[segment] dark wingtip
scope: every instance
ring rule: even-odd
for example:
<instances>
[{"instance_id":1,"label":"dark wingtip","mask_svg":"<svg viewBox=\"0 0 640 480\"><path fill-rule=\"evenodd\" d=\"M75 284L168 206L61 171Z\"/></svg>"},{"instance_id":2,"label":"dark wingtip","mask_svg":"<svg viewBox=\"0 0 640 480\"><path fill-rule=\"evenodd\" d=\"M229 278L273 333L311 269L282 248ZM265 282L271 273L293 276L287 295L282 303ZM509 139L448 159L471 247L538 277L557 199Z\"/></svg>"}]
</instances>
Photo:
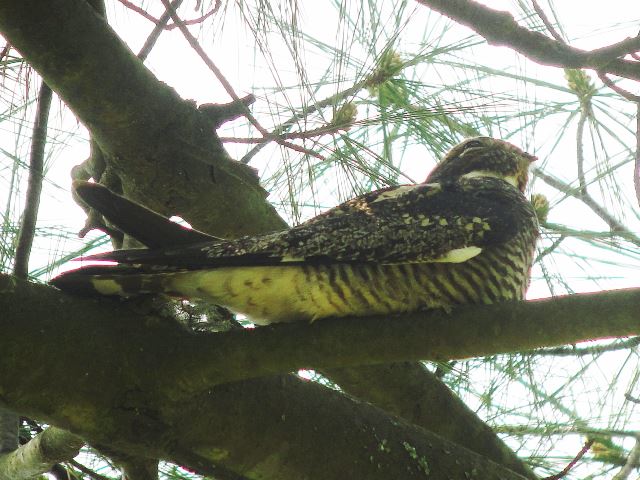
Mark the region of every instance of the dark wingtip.
<instances>
[{"instance_id":1,"label":"dark wingtip","mask_svg":"<svg viewBox=\"0 0 640 480\"><path fill-rule=\"evenodd\" d=\"M134 267L118 266L113 265L111 266L87 266L65 272L55 277L48 283L65 292L89 296L104 295L96 289L94 283L94 279L103 276L112 276L115 274L123 274L140 273Z\"/></svg>"},{"instance_id":2,"label":"dark wingtip","mask_svg":"<svg viewBox=\"0 0 640 480\"><path fill-rule=\"evenodd\" d=\"M49 281L49 284L65 292L83 295L95 295L98 293L94 287L91 278L92 273L89 271L92 267L82 268L62 273Z\"/></svg>"}]
</instances>

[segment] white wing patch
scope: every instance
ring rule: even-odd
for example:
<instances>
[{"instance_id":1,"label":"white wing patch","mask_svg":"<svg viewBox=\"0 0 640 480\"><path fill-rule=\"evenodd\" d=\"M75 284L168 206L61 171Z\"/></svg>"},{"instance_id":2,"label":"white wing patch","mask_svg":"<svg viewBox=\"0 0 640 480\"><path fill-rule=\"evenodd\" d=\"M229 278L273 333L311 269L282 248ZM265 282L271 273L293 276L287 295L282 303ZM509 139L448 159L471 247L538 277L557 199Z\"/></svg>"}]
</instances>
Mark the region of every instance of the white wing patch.
<instances>
[{"instance_id":1,"label":"white wing patch","mask_svg":"<svg viewBox=\"0 0 640 480\"><path fill-rule=\"evenodd\" d=\"M451 250L441 257L432 262L445 263L461 263L466 261L476 256L482 252L482 248L475 246L470 246Z\"/></svg>"},{"instance_id":2,"label":"white wing patch","mask_svg":"<svg viewBox=\"0 0 640 480\"><path fill-rule=\"evenodd\" d=\"M305 258L304 257L300 257L289 255L287 254L282 257L280 261L284 263L289 262L304 262L305 260Z\"/></svg>"},{"instance_id":3,"label":"white wing patch","mask_svg":"<svg viewBox=\"0 0 640 480\"><path fill-rule=\"evenodd\" d=\"M478 171L473 171L466 174L461 177L462 178L467 179L481 177L491 177L501 179L506 181L514 187L518 188L518 182L516 176L507 176L501 175L495 172L482 170L476 170Z\"/></svg>"},{"instance_id":4,"label":"white wing patch","mask_svg":"<svg viewBox=\"0 0 640 480\"><path fill-rule=\"evenodd\" d=\"M110 279L101 278L100 276L91 279L91 282L96 291L103 295L111 296L114 295L124 296L124 292L122 288L116 280Z\"/></svg>"},{"instance_id":5,"label":"white wing patch","mask_svg":"<svg viewBox=\"0 0 640 480\"><path fill-rule=\"evenodd\" d=\"M382 201L396 198L406 194L411 191L418 187L423 187L423 185L406 185L404 186L400 186L392 190L381 193L377 198L370 203L374 203Z\"/></svg>"}]
</instances>

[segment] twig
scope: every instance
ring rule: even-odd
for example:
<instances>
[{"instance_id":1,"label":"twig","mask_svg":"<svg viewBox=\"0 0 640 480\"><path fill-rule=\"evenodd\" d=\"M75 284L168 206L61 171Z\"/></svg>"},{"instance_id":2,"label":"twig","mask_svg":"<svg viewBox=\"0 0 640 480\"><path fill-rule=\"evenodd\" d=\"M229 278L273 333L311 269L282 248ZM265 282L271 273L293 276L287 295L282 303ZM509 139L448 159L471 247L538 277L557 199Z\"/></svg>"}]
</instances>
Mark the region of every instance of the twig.
<instances>
[{"instance_id":1,"label":"twig","mask_svg":"<svg viewBox=\"0 0 640 480\"><path fill-rule=\"evenodd\" d=\"M0 52L0 61L1 61L6 57L8 57L8 54L11 48L11 45L7 42Z\"/></svg>"},{"instance_id":2,"label":"twig","mask_svg":"<svg viewBox=\"0 0 640 480\"><path fill-rule=\"evenodd\" d=\"M207 66L214 74L223 87L233 100L244 106L244 115L248 120L260 133L264 137L269 137L270 133L262 126L237 94L230 83L220 70L202 48L195 37L191 34L184 22L178 16L176 12L172 9L168 0L161 0L166 9L171 10L171 17L180 30L187 41L192 48L200 57ZM306 154L313 156L322 160L326 158L311 150L284 140L280 140L276 138L275 141L281 145Z\"/></svg>"},{"instance_id":3,"label":"twig","mask_svg":"<svg viewBox=\"0 0 640 480\"><path fill-rule=\"evenodd\" d=\"M148 20L158 25L159 20L148 13L147 11L131 2L127 0L117 0L127 8L137 13Z\"/></svg>"},{"instance_id":4,"label":"twig","mask_svg":"<svg viewBox=\"0 0 640 480\"><path fill-rule=\"evenodd\" d=\"M222 0L216 0L214 7L210 11L203 15L199 17L189 20L185 20L184 23L186 25L192 25L201 23L212 15L218 11L222 3ZM171 24L166 27L167 30L172 30L179 27L177 24Z\"/></svg>"},{"instance_id":5,"label":"twig","mask_svg":"<svg viewBox=\"0 0 640 480\"><path fill-rule=\"evenodd\" d=\"M562 234L548 247L543 250L536 258L534 262L534 263L538 263L539 262L546 256L552 253L555 249L559 247L562 242L567 238L566 235Z\"/></svg>"},{"instance_id":6,"label":"twig","mask_svg":"<svg viewBox=\"0 0 640 480\"><path fill-rule=\"evenodd\" d=\"M541 480L558 480L562 478L567 475L570 471L591 447L595 440L588 440L584 445L580 452L576 456L562 471L554 475L546 477Z\"/></svg>"},{"instance_id":7,"label":"twig","mask_svg":"<svg viewBox=\"0 0 640 480\"><path fill-rule=\"evenodd\" d=\"M351 87L328 97L307 107L300 112L293 115L274 129L272 135L280 135L302 118L304 118L320 109L334 104L338 101L346 98L358 92L368 84L369 79L365 78ZM246 164L269 142L265 142L256 146L243 157L240 161Z\"/></svg>"},{"instance_id":8,"label":"twig","mask_svg":"<svg viewBox=\"0 0 640 480\"><path fill-rule=\"evenodd\" d=\"M200 57L207 66L214 74L225 90L234 101L241 103L241 100L233 88L233 87L220 70L202 48L196 38L190 32L187 27L174 10L168 0L161 0L166 9L169 11L172 18L191 47ZM269 136L267 130L262 127L250 111L245 105L244 114L247 118L263 136Z\"/></svg>"},{"instance_id":9,"label":"twig","mask_svg":"<svg viewBox=\"0 0 640 480\"><path fill-rule=\"evenodd\" d=\"M636 438L636 442L634 446L631 450L628 457L626 462L622 469L614 476L612 480L626 480L633 471L638 467L638 463L640 460L640 433Z\"/></svg>"},{"instance_id":10,"label":"twig","mask_svg":"<svg viewBox=\"0 0 640 480\"><path fill-rule=\"evenodd\" d=\"M640 103L640 96L634 94L622 88L615 84L612 80L608 78L605 72L601 71L597 71L598 76L603 83L610 88L620 95L624 98L633 102Z\"/></svg>"},{"instance_id":11,"label":"twig","mask_svg":"<svg viewBox=\"0 0 640 480\"><path fill-rule=\"evenodd\" d=\"M171 17L171 10L177 10L184 0L173 0L171 3L171 9L167 8L163 14L158 20L152 31L147 38L143 46L137 55L140 60L145 61L158 39L161 33L167 25Z\"/></svg>"},{"instance_id":12,"label":"twig","mask_svg":"<svg viewBox=\"0 0 640 480\"><path fill-rule=\"evenodd\" d=\"M580 195L584 196L588 195L584 169L584 150L583 146L584 128L588 115L588 110L581 100L581 111L577 127L576 140L576 152L578 176L580 191Z\"/></svg>"},{"instance_id":13,"label":"twig","mask_svg":"<svg viewBox=\"0 0 640 480\"><path fill-rule=\"evenodd\" d=\"M277 135L271 134L267 137L258 138L230 137L219 137L222 142L250 144L259 144L272 141L298 139L308 139L319 136L338 133L340 130L344 130L345 126L339 126L328 124L320 127L302 132L294 132Z\"/></svg>"},{"instance_id":14,"label":"twig","mask_svg":"<svg viewBox=\"0 0 640 480\"><path fill-rule=\"evenodd\" d=\"M555 28L544 11L540 6L536 0L532 0L532 4L535 11L551 35L559 42L563 44L567 44L563 38Z\"/></svg>"},{"instance_id":15,"label":"twig","mask_svg":"<svg viewBox=\"0 0 640 480\"><path fill-rule=\"evenodd\" d=\"M28 183L25 206L19 232L15 255L14 273L17 277L26 279L28 275L28 265L34 236L42 186L44 162L44 150L46 142L47 125L52 95L52 90L42 81L38 97L36 116L33 133L30 158Z\"/></svg>"},{"instance_id":16,"label":"twig","mask_svg":"<svg viewBox=\"0 0 640 480\"><path fill-rule=\"evenodd\" d=\"M90 477L95 480L114 480L109 477L101 475L102 474L97 473L80 463L75 460L69 460L68 464L72 466L84 474Z\"/></svg>"},{"instance_id":17,"label":"twig","mask_svg":"<svg viewBox=\"0 0 640 480\"><path fill-rule=\"evenodd\" d=\"M625 399L633 403L640 404L640 399L632 396L631 394L627 393L625 393Z\"/></svg>"},{"instance_id":18,"label":"twig","mask_svg":"<svg viewBox=\"0 0 640 480\"><path fill-rule=\"evenodd\" d=\"M620 437L625 438L632 437L636 438L638 434L636 431L590 428L583 425L577 425L573 423L570 425L554 424L535 427L524 425L496 425L491 428L498 433L523 436L524 435L535 435L548 437L554 435L561 436L572 435L591 436L598 437L602 436L607 437Z\"/></svg>"},{"instance_id":19,"label":"twig","mask_svg":"<svg viewBox=\"0 0 640 480\"><path fill-rule=\"evenodd\" d=\"M538 168L534 168L533 173L549 185L564 193L580 200L591 209L597 215L606 222L611 230L621 237L635 244L640 246L640 238L627 229L625 225L620 222L614 217L602 206L596 202L590 194L581 194L579 190L544 172Z\"/></svg>"},{"instance_id":20,"label":"twig","mask_svg":"<svg viewBox=\"0 0 640 480\"><path fill-rule=\"evenodd\" d=\"M126 7L142 16L146 19L158 25L164 23L163 20L164 15L159 19L151 15L147 11L131 2L128 0L117 0ZM216 3L210 11L200 17L193 19L182 21L186 25L192 25L200 23L218 11L223 0L216 0ZM162 28L165 30L172 30L179 27L176 23L168 25L165 24Z\"/></svg>"}]
</instances>

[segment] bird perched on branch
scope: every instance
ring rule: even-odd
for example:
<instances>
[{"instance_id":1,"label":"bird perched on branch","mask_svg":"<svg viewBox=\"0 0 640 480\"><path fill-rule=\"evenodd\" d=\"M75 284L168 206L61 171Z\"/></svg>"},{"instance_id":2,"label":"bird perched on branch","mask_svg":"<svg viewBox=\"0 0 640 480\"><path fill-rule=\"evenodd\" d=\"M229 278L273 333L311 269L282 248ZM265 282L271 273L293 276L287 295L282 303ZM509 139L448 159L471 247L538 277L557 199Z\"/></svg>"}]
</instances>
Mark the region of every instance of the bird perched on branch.
<instances>
[{"instance_id":1,"label":"bird perched on branch","mask_svg":"<svg viewBox=\"0 0 640 480\"><path fill-rule=\"evenodd\" d=\"M450 151L422 184L390 187L359 196L297 226L281 232L228 240L215 239L167 248L120 250L92 256L88 259L118 262L111 266L90 266L67 272L52 280L53 285L70 292L95 293L111 296L131 297L143 294L164 294L174 297L205 300L247 315L257 324L306 320L335 316L383 315L463 304L486 303L524 299L539 229L535 212L523 194L528 178L529 163L536 158L507 142L487 137L464 140Z\"/></svg>"}]
</instances>

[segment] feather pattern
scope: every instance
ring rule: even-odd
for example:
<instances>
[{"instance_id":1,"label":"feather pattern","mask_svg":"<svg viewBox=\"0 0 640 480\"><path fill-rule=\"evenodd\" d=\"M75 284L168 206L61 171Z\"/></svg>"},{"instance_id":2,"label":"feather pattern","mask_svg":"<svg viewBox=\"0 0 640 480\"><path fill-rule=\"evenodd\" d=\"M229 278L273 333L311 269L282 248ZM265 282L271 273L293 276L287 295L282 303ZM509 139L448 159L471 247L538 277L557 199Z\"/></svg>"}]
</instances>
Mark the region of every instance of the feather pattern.
<instances>
[{"instance_id":1,"label":"feather pattern","mask_svg":"<svg viewBox=\"0 0 640 480\"><path fill-rule=\"evenodd\" d=\"M480 136L455 146L422 184L391 187L359 196L288 230L264 235L224 240L197 234L193 244L174 226L167 230L180 237L175 245L167 247L164 240L148 239L146 243L160 248L113 251L84 259L114 261L119 265L86 267L65 273L52 280L53 284L69 292L127 297L161 293L175 297L203 299L249 315L254 322L264 324L335 316L389 314L468 303L486 303L522 299L527 289L538 229L535 212L523 194L528 178L528 166L535 158L507 142ZM119 197L115 203L120 211L129 211L126 199ZM134 209L137 219L145 217L142 206ZM117 215L108 215L118 225Z\"/></svg>"}]
</instances>

